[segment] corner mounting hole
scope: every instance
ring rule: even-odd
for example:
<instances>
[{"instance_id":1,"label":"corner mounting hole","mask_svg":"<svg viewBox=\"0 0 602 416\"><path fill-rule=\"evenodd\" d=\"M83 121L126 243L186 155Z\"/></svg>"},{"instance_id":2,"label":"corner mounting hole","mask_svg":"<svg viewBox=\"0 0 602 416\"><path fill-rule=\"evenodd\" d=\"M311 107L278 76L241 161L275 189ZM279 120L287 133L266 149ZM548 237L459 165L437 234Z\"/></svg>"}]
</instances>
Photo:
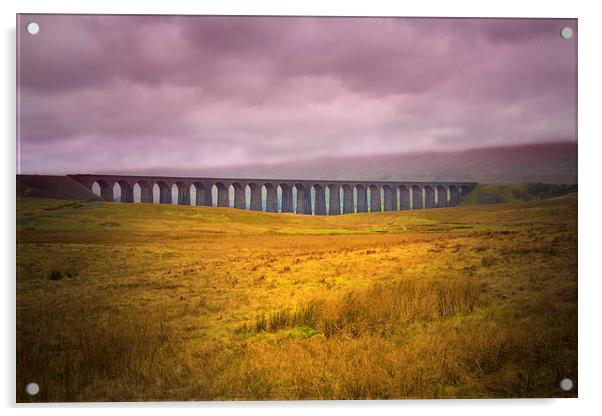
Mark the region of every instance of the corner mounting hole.
<instances>
[{"instance_id":1,"label":"corner mounting hole","mask_svg":"<svg viewBox=\"0 0 602 416\"><path fill-rule=\"evenodd\" d=\"M35 22L30 22L32 23L27 24L26 29L28 33L32 35L37 35L35 34L39 33L40 28L39 24Z\"/></svg>"},{"instance_id":2,"label":"corner mounting hole","mask_svg":"<svg viewBox=\"0 0 602 416\"><path fill-rule=\"evenodd\" d=\"M571 39L573 35L573 31L571 27L566 26L562 28L560 32L561 37L566 40Z\"/></svg>"},{"instance_id":3,"label":"corner mounting hole","mask_svg":"<svg viewBox=\"0 0 602 416\"><path fill-rule=\"evenodd\" d=\"M560 381L560 388L564 391L568 391L572 390L573 386L573 383L571 379L567 378L566 378Z\"/></svg>"},{"instance_id":4,"label":"corner mounting hole","mask_svg":"<svg viewBox=\"0 0 602 416\"><path fill-rule=\"evenodd\" d=\"M38 394L40 389L38 384L33 382L28 384L27 384L25 388L26 393L31 396L34 396Z\"/></svg>"}]
</instances>

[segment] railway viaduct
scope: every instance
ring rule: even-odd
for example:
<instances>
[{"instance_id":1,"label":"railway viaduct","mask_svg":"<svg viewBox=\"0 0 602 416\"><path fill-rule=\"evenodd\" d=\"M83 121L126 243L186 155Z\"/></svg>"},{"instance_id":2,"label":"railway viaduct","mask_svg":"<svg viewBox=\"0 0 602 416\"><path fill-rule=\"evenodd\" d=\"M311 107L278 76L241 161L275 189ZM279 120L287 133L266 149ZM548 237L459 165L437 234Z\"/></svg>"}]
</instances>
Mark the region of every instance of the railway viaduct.
<instances>
[{"instance_id":1,"label":"railway viaduct","mask_svg":"<svg viewBox=\"0 0 602 416\"><path fill-rule=\"evenodd\" d=\"M99 187L101 199L113 202L115 185L119 185L119 201L124 202L134 202L134 188L139 196L139 202L148 203L155 202L169 204L228 207L271 212L293 212L298 214L335 215L359 212L372 212L432 208L454 207L460 202L460 198L474 188L478 184L473 182L439 182L319 180L208 178L77 174L68 176L92 190L95 183ZM177 199L171 200L174 194L177 188ZM191 189L196 195L191 202Z\"/></svg>"}]
</instances>

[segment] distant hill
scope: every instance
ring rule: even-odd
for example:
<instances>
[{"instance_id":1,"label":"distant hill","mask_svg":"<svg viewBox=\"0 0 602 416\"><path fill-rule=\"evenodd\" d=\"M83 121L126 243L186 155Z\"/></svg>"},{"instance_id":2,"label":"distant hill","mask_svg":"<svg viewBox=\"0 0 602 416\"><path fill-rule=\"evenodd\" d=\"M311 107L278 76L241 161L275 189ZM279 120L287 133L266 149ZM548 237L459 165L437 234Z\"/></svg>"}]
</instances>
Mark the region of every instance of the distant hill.
<instances>
[{"instance_id":1,"label":"distant hill","mask_svg":"<svg viewBox=\"0 0 602 416\"><path fill-rule=\"evenodd\" d=\"M253 178L270 177L279 178L361 180L408 180L425 181L452 180L473 181L481 183L563 183L572 184L577 182L577 144L572 142L556 142L550 143L483 148L460 151L438 152L424 152L355 157L337 157L308 160L300 159L278 164L248 165L214 168L153 169L152 171L133 171L129 173L179 176L207 176Z\"/></svg>"},{"instance_id":2,"label":"distant hill","mask_svg":"<svg viewBox=\"0 0 602 416\"><path fill-rule=\"evenodd\" d=\"M577 196L577 185L532 183L527 184L481 184L476 187L467 195L462 198L461 205L476 205L541 200L563 198Z\"/></svg>"},{"instance_id":3,"label":"distant hill","mask_svg":"<svg viewBox=\"0 0 602 416\"><path fill-rule=\"evenodd\" d=\"M46 198L66 199L77 200L100 200L100 197L95 194L79 183L68 177L64 176L30 175L17 175L17 195L20 196Z\"/></svg>"}]
</instances>

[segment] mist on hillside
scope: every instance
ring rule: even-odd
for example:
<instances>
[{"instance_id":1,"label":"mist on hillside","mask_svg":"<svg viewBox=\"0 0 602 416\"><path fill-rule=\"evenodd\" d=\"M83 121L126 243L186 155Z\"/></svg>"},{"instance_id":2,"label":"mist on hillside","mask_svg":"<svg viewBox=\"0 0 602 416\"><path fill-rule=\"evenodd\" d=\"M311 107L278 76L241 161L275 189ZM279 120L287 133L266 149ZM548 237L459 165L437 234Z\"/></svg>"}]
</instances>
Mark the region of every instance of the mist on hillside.
<instances>
[{"instance_id":1,"label":"mist on hillside","mask_svg":"<svg viewBox=\"0 0 602 416\"><path fill-rule=\"evenodd\" d=\"M121 173L149 175L213 177L323 179L341 180L444 181L462 180L483 183L564 183L571 184L577 182L577 144L573 142L556 142L551 143L482 148L458 151L405 153L349 157L339 157L312 159L299 158L285 163L271 164L256 164L208 168L190 166L186 167L158 167L154 169L136 170L121 172L94 172L98 173Z\"/></svg>"}]
</instances>

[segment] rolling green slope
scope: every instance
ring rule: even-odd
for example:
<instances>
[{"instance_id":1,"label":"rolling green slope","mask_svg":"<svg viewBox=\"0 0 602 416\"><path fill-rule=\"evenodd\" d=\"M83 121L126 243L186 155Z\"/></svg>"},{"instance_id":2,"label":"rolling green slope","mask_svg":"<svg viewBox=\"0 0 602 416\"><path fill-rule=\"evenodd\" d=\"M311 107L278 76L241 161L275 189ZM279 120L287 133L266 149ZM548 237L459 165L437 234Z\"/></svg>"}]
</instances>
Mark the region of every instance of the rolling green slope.
<instances>
[{"instance_id":1,"label":"rolling green slope","mask_svg":"<svg viewBox=\"0 0 602 416\"><path fill-rule=\"evenodd\" d=\"M100 200L100 198L81 184L68 177L64 176L32 175L17 175L17 195L23 197L51 198L56 199L85 200Z\"/></svg>"},{"instance_id":2,"label":"rolling green slope","mask_svg":"<svg viewBox=\"0 0 602 416\"><path fill-rule=\"evenodd\" d=\"M479 185L468 194L462 198L460 205L476 205L521 202L536 200L542 200L577 194L577 185L562 185L550 184L532 183L530 184L483 184Z\"/></svg>"}]
</instances>

